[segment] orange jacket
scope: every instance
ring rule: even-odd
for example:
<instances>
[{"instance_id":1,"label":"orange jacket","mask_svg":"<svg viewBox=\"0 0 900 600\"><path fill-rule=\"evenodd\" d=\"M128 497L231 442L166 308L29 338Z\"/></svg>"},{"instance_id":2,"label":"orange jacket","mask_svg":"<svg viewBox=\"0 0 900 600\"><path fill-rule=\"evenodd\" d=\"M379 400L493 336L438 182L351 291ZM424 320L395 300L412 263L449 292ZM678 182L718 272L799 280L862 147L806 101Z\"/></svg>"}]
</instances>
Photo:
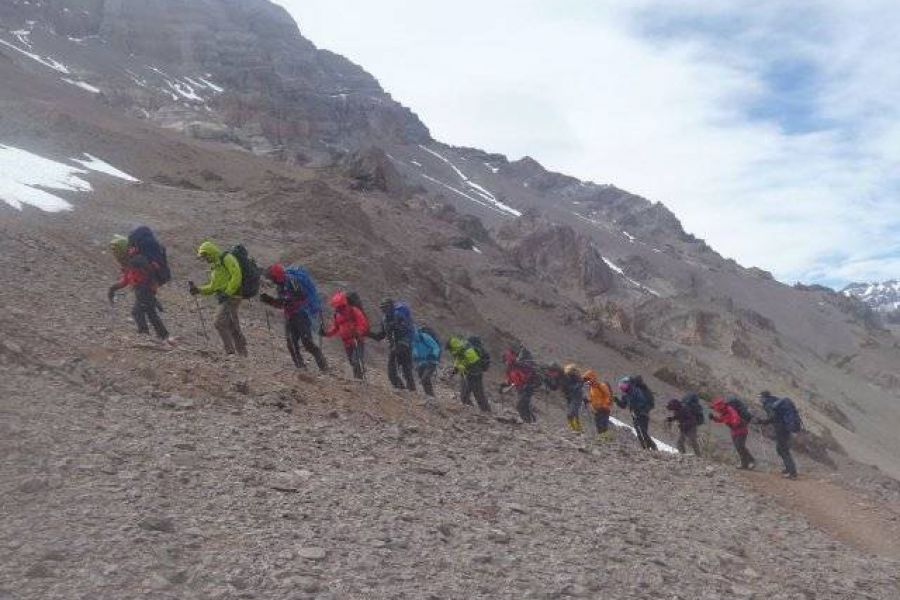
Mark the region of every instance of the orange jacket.
<instances>
[{"instance_id":1,"label":"orange jacket","mask_svg":"<svg viewBox=\"0 0 900 600\"><path fill-rule=\"evenodd\" d=\"M610 412L612 403L612 391L608 383L599 381L597 374L593 370L589 370L583 376L584 381L588 384L588 401L594 411Z\"/></svg>"}]
</instances>

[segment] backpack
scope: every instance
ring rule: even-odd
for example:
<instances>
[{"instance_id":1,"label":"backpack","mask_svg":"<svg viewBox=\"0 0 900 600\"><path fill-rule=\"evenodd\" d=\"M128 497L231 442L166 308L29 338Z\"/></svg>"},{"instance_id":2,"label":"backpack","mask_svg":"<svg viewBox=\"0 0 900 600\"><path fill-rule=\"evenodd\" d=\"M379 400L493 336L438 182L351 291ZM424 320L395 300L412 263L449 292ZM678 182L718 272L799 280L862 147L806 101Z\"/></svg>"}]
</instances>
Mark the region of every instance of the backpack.
<instances>
[{"instance_id":1,"label":"backpack","mask_svg":"<svg viewBox=\"0 0 900 600\"><path fill-rule=\"evenodd\" d=\"M562 377L562 368L556 363L540 368L540 375L545 388L549 391L555 391L559 389L559 384Z\"/></svg>"},{"instance_id":2,"label":"backpack","mask_svg":"<svg viewBox=\"0 0 900 600\"><path fill-rule=\"evenodd\" d=\"M432 359L439 362L442 356L443 348L438 337L431 328L427 326L423 326L416 329L415 337L424 340L421 344L422 345L433 351Z\"/></svg>"},{"instance_id":3,"label":"backpack","mask_svg":"<svg viewBox=\"0 0 900 600\"><path fill-rule=\"evenodd\" d=\"M249 256L247 249L241 244L237 244L224 254L231 254L237 261L241 270L242 278L239 293L240 297L247 299L253 298L259 293L261 272L255 260Z\"/></svg>"},{"instance_id":4,"label":"backpack","mask_svg":"<svg viewBox=\"0 0 900 600\"><path fill-rule=\"evenodd\" d=\"M804 430L803 424L796 406L790 398L781 398L774 405L774 409L777 417L787 430L793 433L797 433Z\"/></svg>"},{"instance_id":5,"label":"backpack","mask_svg":"<svg viewBox=\"0 0 900 600\"><path fill-rule=\"evenodd\" d=\"M470 347L474 349L479 354L479 361L478 366L482 371L486 371L490 368L491 360L490 354L484 346L483 342L479 336L470 336L467 341Z\"/></svg>"},{"instance_id":6,"label":"backpack","mask_svg":"<svg viewBox=\"0 0 900 600\"><path fill-rule=\"evenodd\" d=\"M354 291L351 291L346 293L347 301L349 306L358 308L365 316L365 310L362 303L361 298L358 292Z\"/></svg>"},{"instance_id":7,"label":"backpack","mask_svg":"<svg viewBox=\"0 0 900 600\"><path fill-rule=\"evenodd\" d=\"M746 404L742 399L734 397L728 399L726 402L727 405L732 407L738 414L744 424L748 424L752 422L753 416Z\"/></svg>"},{"instance_id":8,"label":"backpack","mask_svg":"<svg viewBox=\"0 0 900 600\"><path fill-rule=\"evenodd\" d=\"M440 359L443 350L443 346L441 342L439 337L433 329L426 325L417 327L417 333L426 335L432 339L437 345L438 349L438 359Z\"/></svg>"},{"instance_id":9,"label":"backpack","mask_svg":"<svg viewBox=\"0 0 900 600\"><path fill-rule=\"evenodd\" d=\"M647 411L655 409L655 397L653 393L643 380L641 376L638 375L631 378L631 382L642 392L646 399L647 403Z\"/></svg>"},{"instance_id":10,"label":"backpack","mask_svg":"<svg viewBox=\"0 0 900 600\"><path fill-rule=\"evenodd\" d=\"M151 275L155 280L158 285L163 285L171 281L171 272L168 264L166 251L164 246L159 243L152 230L146 226L139 226L132 231L128 237L128 246L131 248L136 248L139 253L147 259L150 264L150 269Z\"/></svg>"},{"instance_id":11,"label":"backpack","mask_svg":"<svg viewBox=\"0 0 900 600\"><path fill-rule=\"evenodd\" d=\"M690 394L684 399L683 404L690 410L694 417L697 425L703 425L705 422L705 416L702 405L701 405L699 396L696 394Z\"/></svg>"},{"instance_id":12,"label":"backpack","mask_svg":"<svg viewBox=\"0 0 900 600\"><path fill-rule=\"evenodd\" d=\"M296 281L302 291L305 301L305 310L310 317L314 317L320 314L322 309L322 304L317 289L316 285L309 273L305 268L297 266L291 266L286 269L287 275Z\"/></svg>"}]
</instances>

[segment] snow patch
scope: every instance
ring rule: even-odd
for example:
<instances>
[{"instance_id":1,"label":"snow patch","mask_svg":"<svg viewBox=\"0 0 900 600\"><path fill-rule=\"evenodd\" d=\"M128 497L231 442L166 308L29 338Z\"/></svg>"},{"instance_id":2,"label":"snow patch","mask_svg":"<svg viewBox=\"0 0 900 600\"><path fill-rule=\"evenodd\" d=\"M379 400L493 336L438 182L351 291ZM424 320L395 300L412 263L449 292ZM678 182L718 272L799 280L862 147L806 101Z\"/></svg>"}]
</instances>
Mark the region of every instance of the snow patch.
<instances>
[{"instance_id":1,"label":"snow patch","mask_svg":"<svg viewBox=\"0 0 900 600\"><path fill-rule=\"evenodd\" d=\"M103 173L117 178L132 182L139 182L140 180L116 168L102 160L90 154L85 153L86 159L73 159L73 161L92 171Z\"/></svg>"},{"instance_id":2,"label":"snow patch","mask_svg":"<svg viewBox=\"0 0 900 600\"><path fill-rule=\"evenodd\" d=\"M678 454L678 450L675 448L655 438L652 438L660 451L672 454ZM637 438L637 433L634 427L625 423L622 421L614 417L610 417L610 423L618 427L628 429Z\"/></svg>"},{"instance_id":3,"label":"snow patch","mask_svg":"<svg viewBox=\"0 0 900 600\"><path fill-rule=\"evenodd\" d=\"M82 81L73 80L68 78L63 77L61 80L69 84L80 88L86 91L96 94L100 94L102 90L92 85Z\"/></svg>"},{"instance_id":4,"label":"snow patch","mask_svg":"<svg viewBox=\"0 0 900 600\"><path fill-rule=\"evenodd\" d=\"M473 246L472 249L475 253L479 254L483 254L482 250L480 250L477 246Z\"/></svg>"},{"instance_id":5,"label":"snow patch","mask_svg":"<svg viewBox=\"0 0 900 600\"><path fill-rule=\"evenodd\" d=\"M210 81L206 78L199 78L199 80L216 93L222 93L226 90L224 88Z\"/></svg>"},{"instance_id":6,"label":"snow patch","mask_svg":"<svg viewBox=\"0 0 900 600\"><path fill-rule=\"evenodd\" d=\"M5 40L0 39L0 44L18 52L27 57L45 66L65 74L70 74L70 70L63 64L49 57L42 57L38 55L20 48L14 44Z\"/></svg>"},{"instance_id":7,"label":"snow patch","mask_svg":"<svg viewBox=\"0 0 900 600\"><path fill-rule=\"evenodd\" d=\"M90 183L81 177L91 171L100 172L130 181L138 180L95 157L86 154L88 160L72 160L85 168L77 167L50 159L10 146L0 145L0 200L20 211L25 204L47 212L58 212L71 210L73 205L42 188L63 191L89 192L93 189Z\"/></svg>"},{"instance_id":8,"label":"snow patch","mask_svg":"<svg viewBox=\"0 0 900 600\"><path fill-rule=\"evenodd\" d=\"M634 243L636 240L635 236L632 235L626 231L623 230L621 233L631 242Z\"/></svg>"},{"instance_id":9,"label":"snow patch","mask_svg":"<svg viewBox=\"0 0 900 600\"><path fill-rule=\"evenodd\" d=\"M636 287L656 297L660 297L660 294L654 290L627 276L622 268L617 265L606 257L602 257L603 260L609 268L618 274L631 284Z\"/></svg>"},{"instance_id":10,"label":"snow patch","mask_svg":"<svg viewBox=\"0 0 900 600\"><path fill-rule=\"evenodd\" d=\"M437 152L423 145L418 145L421 149L429 153L448 165L458 176L463 182L485 201L489 203L500 212L504 212L516 217L520 217L522 213L498 200L491 192L482 186L471 180L454 164L449 159Z\"/></svg>"},{"instance_id":11,"label":"snow patch","mask_svg":"<svg viewBox=\"0 0 900 600\"><path fill-rule=\"evenodd\" d=\"M423 165L420 163L414 160L411 160L410 163L415 166L421 168L422 168Z\"/></svg>"},{"instance_id":12,"label":"snow patch","mask_svg":"<svg viewBox=\"0 0 900 600\"><path fill-rule=\"evenodd\" d=\"M500 168L493 165L489 163L485 162L486 163L482 163L493 173L496 174L499 172Z\"/></svg>"}]
</instances>

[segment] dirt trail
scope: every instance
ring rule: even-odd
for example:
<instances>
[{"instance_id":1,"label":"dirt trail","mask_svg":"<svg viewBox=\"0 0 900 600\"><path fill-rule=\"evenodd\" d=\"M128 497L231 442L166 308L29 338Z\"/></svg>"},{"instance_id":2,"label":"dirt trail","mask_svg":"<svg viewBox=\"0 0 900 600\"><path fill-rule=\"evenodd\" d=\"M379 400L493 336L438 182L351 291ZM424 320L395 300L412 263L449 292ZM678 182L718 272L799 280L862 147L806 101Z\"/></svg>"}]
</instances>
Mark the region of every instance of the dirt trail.
<instances>
[{"instance_id":1,"label":"dirt trail","mask_svg":"<svg viewBox=\"0 0 900 600\"><path fill-rule=\"evenodd\" d=\"M865 496L829 481L816 477L802 478L792 482L771 473L746 473L745 478L755 490L773 497L782 505L807 517L812 524L839 540L865 552L900 560L900 507L872 501Z\"/></svg>"}]
</instances>

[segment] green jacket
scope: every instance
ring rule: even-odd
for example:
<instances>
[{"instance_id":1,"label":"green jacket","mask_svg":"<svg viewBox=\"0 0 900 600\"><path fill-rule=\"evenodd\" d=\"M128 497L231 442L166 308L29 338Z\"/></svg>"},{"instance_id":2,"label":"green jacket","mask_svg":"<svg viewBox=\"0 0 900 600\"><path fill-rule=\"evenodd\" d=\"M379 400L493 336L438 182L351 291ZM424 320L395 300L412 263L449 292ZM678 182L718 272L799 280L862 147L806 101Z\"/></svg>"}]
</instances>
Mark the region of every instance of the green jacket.
<instances>
[{"instance_id":1,"label":"green jacket","mask_svg":"<svg viewBox=\"0 0 900 600\"><path fill-rule=\"evenodd\" d=\"M202 295L223 294L230 297L239 296L242 280L241 268L236 258L230 254L223 255L222 251L212 242L205 240L198 249L198 256L206 260L210 265L210 275L208 283L198 288Z\"/></svg>"},{"instance_id":2,"label":"green jacket","mask_svg":"<svg viewBox=\"0 0 900 600\"><path fill-rule=\"evenodd\" d=\"M464 340L458 337L454 336L447 341L447 347L453 360L453 367L460 373L464 375L476 368L480 363L480 357L477 351L473 348Z\"/></svg>"}]
</instances>

